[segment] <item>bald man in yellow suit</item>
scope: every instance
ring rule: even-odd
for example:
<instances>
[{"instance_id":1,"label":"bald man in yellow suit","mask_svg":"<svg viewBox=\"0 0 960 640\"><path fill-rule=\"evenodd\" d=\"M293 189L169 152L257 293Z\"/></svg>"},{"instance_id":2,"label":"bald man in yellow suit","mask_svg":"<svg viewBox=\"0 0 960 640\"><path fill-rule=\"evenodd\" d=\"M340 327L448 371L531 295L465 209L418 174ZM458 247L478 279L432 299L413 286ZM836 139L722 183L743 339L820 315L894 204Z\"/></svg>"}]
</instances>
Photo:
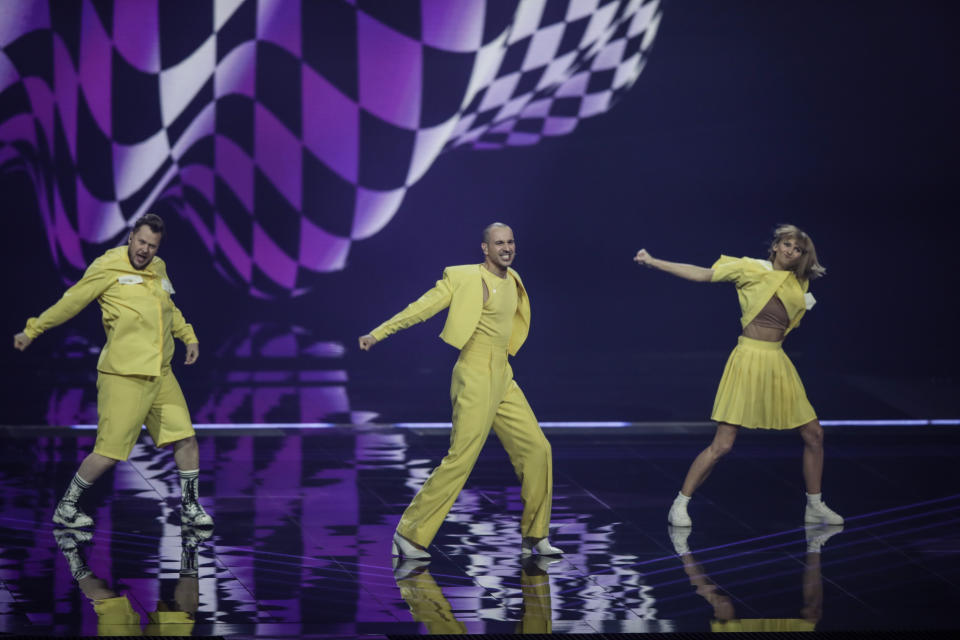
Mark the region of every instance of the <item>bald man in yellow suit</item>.
<instances>
[{"instance_id":1,"label":"bald man in yellow suit","mask_svg":"<svg viewBox=\"0 0 960 640\"><path fill-rule=\"evenodd\" d=\"M424 321L446 308L450 309L440 338L461 352L452 373L451 390L453 413L450 449L438 467L433 471L402 516L393 540L393 554L411 558L430 558L426 550L463 487L492 428L504 446L521 483L521 495L524 507L521 519L522 553L561 554L547 539L552 501L552 451L527 401L513 377L507 354L515 355L527 337L530 324L530 302L519 275L510 268L516 253L513 231L505 224L495 223L485 228L481 248L486 260L481 264L447 267L435 287L359 340L360 349L367 350L393 333Z\"/></svg>"}]
</instances>

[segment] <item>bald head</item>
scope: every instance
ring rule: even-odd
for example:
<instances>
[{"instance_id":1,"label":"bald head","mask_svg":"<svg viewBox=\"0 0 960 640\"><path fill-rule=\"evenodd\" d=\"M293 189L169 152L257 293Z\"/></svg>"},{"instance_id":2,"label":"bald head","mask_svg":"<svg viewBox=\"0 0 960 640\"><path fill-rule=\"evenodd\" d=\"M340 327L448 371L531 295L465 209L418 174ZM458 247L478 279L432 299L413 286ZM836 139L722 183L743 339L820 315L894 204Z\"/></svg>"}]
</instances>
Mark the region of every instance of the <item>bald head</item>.
<instances>
[{"instance_id":1,"label":"bald head","mask_svg":"<svg viewBox=\"0 0 960 640\"><path fill-rule=\"evenodd\" d=\"M505 277L507 268L511 265L515 255L515 244L512 230L508 225L498 222L490 225L484 229L483 238L481 249L485 257L485 263L491 272Z\"/></svg>"},{"instance_id":2,"label":"bald head","mask_svg":"<svg viewBox=\"0 0 960 640\"><path fill-rule=\"evenodd\" d=\"M489 243L491 231L495 229L504 229L512 232L512 230L509 226L504 223L500 222L495 222L484 228L483 232L482 243Z\"/></svg>"}]
</instances>

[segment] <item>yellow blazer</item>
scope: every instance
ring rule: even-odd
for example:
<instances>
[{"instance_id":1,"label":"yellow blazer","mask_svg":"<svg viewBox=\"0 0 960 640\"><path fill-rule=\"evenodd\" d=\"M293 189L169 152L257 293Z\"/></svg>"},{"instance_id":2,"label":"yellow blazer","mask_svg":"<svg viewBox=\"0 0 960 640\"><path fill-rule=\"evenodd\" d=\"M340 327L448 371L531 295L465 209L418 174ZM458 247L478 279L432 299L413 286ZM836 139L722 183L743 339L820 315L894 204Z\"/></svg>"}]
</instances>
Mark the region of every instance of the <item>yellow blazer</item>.
<instances>
[{"instance_id":1,"label":"yellow blazer","mask_svg":"<svg viewBox=\"0 0 960 640\"><path fill-rule=\"evenodd\" d=\"M778 295L783 303L790 319L785 335L798 326L805 312L813 307L815 300L808 290L808 282L798 280L792 270L774 270L769 261L745 257L738 258L722 255L712 266L712 282L727 281L732 282L736 285L742 313L741 322L743 328L748 326L774 295Z\"/></svg>"},{"instance_id":2,"label":"yellow blazer","mask_svg":"<svg viewBox=\"0 0 960 640\"><path fill-rule=\"evenodd\" d=\"M164 261L156 256L143 271L131 266L125 245L107 251L90 265L79 282L67 290L59 301L37 317L28 319L24 332L31 338L36 338L45 331L68 321L95 299L99 301L106 338L97 366L99 371L123 375L157 376L169 366L174 350L173 337L178 338L187 344L198 343L196 335L172 300L173 288L167 276Z\"/></svg>"},{"instance_id":3,"label":"yellow blazer","mask_svg":"<svg viewBox=\"0 0 960 640\"><path fill-rule=\"evenodd\" d=\"M483 303L483 287L480 270L484 265L471 264L444 268L442 279L431 289L400 312L370 332L373 337L380 341L396 332L426 320L449 306L449 312L440 338L457 349L462 349L473 334L480 320ZM528 336L530 323L530 305L528 296L518 274L508 267L508 273L516 282L518 301L508 346L508 354L515 355Z\"/></svg>"}]
</instances>

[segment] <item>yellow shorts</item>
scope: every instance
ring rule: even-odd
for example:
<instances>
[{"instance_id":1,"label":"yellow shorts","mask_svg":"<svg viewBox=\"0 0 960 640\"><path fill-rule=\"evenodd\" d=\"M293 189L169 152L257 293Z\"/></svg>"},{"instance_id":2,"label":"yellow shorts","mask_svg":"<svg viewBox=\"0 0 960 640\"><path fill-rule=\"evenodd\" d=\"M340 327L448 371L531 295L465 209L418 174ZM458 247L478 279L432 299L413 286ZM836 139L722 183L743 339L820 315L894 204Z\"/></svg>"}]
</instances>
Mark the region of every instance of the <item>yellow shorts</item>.
<instances>
[{"instance_id":1,"label":"yellow shorts","mask_svg":"<svg viewBox=\"0 0 960 640\"><path fill-rule=\"evenodd\" d=\"M126 376L99 372L97 381L99 422L94 452L116 460L126 460L139 436L141 428L144 424L157 447L161 447L195 435L188 409L181 389L172 371L168 370L159 376Z\"/></svg>"}]
</instances>

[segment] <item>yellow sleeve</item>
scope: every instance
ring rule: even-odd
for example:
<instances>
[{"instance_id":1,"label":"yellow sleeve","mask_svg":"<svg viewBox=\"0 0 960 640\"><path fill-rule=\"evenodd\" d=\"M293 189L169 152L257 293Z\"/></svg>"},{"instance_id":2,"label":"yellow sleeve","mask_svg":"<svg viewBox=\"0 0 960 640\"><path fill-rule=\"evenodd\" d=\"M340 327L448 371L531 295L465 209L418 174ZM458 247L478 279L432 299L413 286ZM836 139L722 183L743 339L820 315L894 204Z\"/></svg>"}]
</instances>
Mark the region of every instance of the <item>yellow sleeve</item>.
<instances>
[{"instance_id":1,"label":"yellow sleeve","mask_svg":"<svg viewBox=\"0 0 960 640\"><path fill-rule=\"evenodd\" d=\"M733 282L737 288L759 281L768 270L761 261L745 257L739 258L722 255L712 266L712 282Z\"/></svg>"},{"instance_id":2,"label":"yellow sleeve","mask_svg":"<svg viewBox=\"0 0 960 640\"><path fill-rule=\"evenodd\" d=\"M110 272L102 267L102 263L98 257L88 268L81 279L64 293L60 300L37 317L28 318L24 331L31 339L35 339L44 332L71 319L91 302L96 299L115 281Z\"/></svg>"},{"instance_id":3,"label":"yellow sleeve","mask_svg":"<svg viewBox=\"0 0 960 640\"><path fill-rule=\"evenodd\" d=\"M744 272L744 260L725 255L721 255L719 259L713 264L711 268L713 272L711 282L733 282L739 286L741 280Z\"/></svg>"},{"instance_id":4,"label":"yellow sleeve","mask_svg":"<svg viewBox=\"0 0 960 640\"><path fill-rule=\"evenodd\" d=\"M191 324L187 323L181 311L173 304L173 318L171 330L174 337L179 339L185 344L193 344L199 342Z\"/></svg>"},{"instance_id":5,"label":"yellow sleeve","mask_svg":"<svg viewBox=\"0 0 960 640\"><path fill-rule=\"evenodd\" d=\"M437 282L435 286L394 316L374 329L370 333L378 342L395 333L428 319L449 306L452 298L453 287L446 269L442 279Z\"/></svg>"}]
</instances>

